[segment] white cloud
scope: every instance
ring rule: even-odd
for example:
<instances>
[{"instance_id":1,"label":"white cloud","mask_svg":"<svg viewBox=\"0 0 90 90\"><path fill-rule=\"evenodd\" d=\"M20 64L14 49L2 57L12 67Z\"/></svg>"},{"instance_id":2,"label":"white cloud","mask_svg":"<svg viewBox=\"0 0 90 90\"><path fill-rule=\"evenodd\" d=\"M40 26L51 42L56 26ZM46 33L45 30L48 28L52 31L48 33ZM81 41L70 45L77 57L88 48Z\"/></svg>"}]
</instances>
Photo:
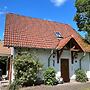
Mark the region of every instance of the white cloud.
<instances>
[{"instance_id":1,"label":"white cloud","mask_svg":"<svg viewBox=\"0 0 90 90\"><path fill-rule=\"evenodd\" d=\"M4 14L4 12L2 11L0 11L0 15Z\"/></svg>"},{"instance_id":2,"label":"white cloud","mask_svg":"<svg viewBox=\"0 0 90 90\"><path fill-rule=\"evenodd\" d=\"M67 0L51 0L51 1L54 5L58 7L65 3Z\"/></svg>"},{"instance_id":3,"label":"white cloud","mask_svg":"<svg viewBox=\"0 0 90 90\"><path fill-rule=\"evenodd\" d=\"M9 8L6 6L2 7L4 8L0 8L0 15L3 15L9 12L6 10Z\"/></svg>"},{"instance_id":4,"label":"white cloud","mask_svg":"<svg viewBox=\"0 0 90 90\"><path fill-rule=\"evenodd\" d=\"M4 9L7 9L9 7L5 6L4 5Z\"/></svg>"},{"instance_id":5,"label":"white cloud","mask_svg":"<svg viewBox=\"0 0 90 90\"><path fill-rule=\"evenodd\" d=\"M7 11L0 11L0 15L4 15L8 13Z\"/></svg>"}]
</instances>

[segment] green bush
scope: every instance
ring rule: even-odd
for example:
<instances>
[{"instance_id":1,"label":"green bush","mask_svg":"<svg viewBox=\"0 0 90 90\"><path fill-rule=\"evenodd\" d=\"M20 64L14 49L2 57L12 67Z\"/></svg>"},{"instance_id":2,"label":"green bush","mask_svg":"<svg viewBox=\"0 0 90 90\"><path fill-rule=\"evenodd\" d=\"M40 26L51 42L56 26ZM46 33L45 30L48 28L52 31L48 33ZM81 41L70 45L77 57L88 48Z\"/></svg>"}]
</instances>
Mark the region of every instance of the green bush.
<instances>
[{"instance_id":1,"label":"green bush","mask_svg":"<svg viewBox=\"0 0 90 90\"><path fill-rule=\"evenodd\" d=\"M86 82L87 81L87 77L85 72L83 72L85 71L81 69L77 69L75 72L76 76L76 81L81 82Z\"/></svg>"},{"instance_id":2,"label":"green bush","mask_svg":"<svg viewBox=\"0 0 90 90\"><path fill-rule=\"evenodd\" d=\"M17 81L21 84L20 85L24 86L35 85L35 83L37 79L37 75L39 71L40 68L42 68L42 66L37 59L36 61L35 58L33 58L31 54L22 54L24 55L19 55L15 58L14 62L15 76L15 80L19 80Z\"/></svg>"},{"instance_id":3,"label":"green bush","mask_svg":"<svg viewBox=\"0 0 90 90\"><path fill-rule=\"evenodd\" d=\"M44 83L47 85L55 85L56 83L55 72L54 68L48 67L50 68L47 68L44 74Z\"/></svg>"}]
</instances>

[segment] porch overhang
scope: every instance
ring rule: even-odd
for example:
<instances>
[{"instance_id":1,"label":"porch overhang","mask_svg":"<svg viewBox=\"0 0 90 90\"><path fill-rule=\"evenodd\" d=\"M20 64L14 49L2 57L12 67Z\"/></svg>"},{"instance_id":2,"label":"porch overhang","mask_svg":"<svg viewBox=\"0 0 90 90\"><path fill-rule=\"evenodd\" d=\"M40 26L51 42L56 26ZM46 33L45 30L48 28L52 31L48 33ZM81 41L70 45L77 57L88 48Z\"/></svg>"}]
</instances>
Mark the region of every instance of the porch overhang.
<instances>
[{"instance_id":1,"label":"porch overhang","mask_svg":"<svg viewBox=\"0 0 90 90\"><path fill-rule=\"evenodd\" d=\"M10 57L12 55L9 54L4 54L6 53L2 54L4 53L0 53L0 56L5 56Z\"/></svg>"},{"instance_id":2,"label":"porch overhang","mask_svg":"<svg viewBox=\"0 0 90 90\"><path fill-rule=\"evenodd\" d=\"M0 42L0 56L10 56L11 54L11 49L7 47L4 47L3 45L4 43L2 42L4 41Z\"/></svg>"},{"instance_id":3,"label":"porch overhang","mask_svg":"<svg viewBox=\"0 0 90 90\"><path fill-rule=\"evenodd\" d=\"M80 44L74 39L75 38L71 36L60 40L59 44L57 45L56 49L59 50L63 49L68 43L72 38L77 44L80 48L82 52L86 52L85 51L83 47L80 46L82 45L78 45ZM70 51L79 51L79 49L77 48L72 47L74 48L70 48ZM73 43L73 42L72 41L72 43Z\"/></svg>"}]
</instances>

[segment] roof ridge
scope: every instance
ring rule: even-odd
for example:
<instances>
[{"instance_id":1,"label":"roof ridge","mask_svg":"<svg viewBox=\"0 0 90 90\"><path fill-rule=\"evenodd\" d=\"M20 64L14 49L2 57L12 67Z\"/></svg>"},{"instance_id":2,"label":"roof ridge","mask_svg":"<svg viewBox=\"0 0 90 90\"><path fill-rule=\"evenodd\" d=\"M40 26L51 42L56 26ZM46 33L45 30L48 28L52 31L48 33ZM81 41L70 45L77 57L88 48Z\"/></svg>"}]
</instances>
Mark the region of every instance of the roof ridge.
<instances>
[{"instance_id":1,"label":"roof ridge","mask_svg":"<svg viewBox=\"0 0 90 90\"><path fill-rule=\"evenodd\" d=\"M14 13L7 13L7 15L11 14L14 15L26 18L29 18L30 20L30 18L39 20L44 21L52 22L57 24L61 24L70 26L71 27L70 25L66 23L62 23L60 22L47 20L40 18L36 17L26 16Z\"/></svg>"}]
</instances>

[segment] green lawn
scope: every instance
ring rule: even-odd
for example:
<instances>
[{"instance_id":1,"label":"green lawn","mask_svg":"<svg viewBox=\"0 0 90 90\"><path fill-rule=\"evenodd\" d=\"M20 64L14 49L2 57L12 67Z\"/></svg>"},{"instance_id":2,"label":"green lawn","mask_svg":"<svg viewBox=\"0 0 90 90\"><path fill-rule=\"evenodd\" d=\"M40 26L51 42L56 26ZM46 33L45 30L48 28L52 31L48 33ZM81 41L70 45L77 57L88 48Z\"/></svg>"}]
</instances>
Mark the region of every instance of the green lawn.
<instances>
[{"instance_id":1,"label":"green lawn","mask_svg":"<svg viewBox=\"0 0 90 90\"><path fill-rule=\"evenodd\" d=\"M90 88L84 88L86 89L82 89L85 90L90 90Z\"/></svg>"}]
</instances>

